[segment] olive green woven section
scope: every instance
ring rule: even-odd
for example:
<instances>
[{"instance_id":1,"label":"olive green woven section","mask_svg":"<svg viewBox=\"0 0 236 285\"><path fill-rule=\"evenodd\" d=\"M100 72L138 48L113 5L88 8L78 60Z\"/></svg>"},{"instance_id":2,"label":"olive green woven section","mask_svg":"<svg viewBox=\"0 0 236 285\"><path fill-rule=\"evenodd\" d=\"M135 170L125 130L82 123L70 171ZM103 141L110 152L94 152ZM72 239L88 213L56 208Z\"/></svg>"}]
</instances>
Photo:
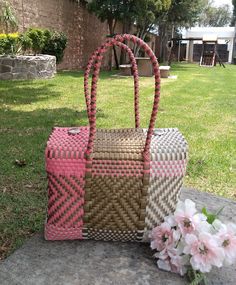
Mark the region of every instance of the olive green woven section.
<instances>
[{"instance_id":1,"label":"olive green woven section","mask_svg":"<svg viewBox=\"0 0 236 285\"><path fill-rule=\"evenodd\" d=\"M128 160L142 160L142 153L144 149L146 136L145 137L142 129L98 129L96 133L95 145L94 146L93 158L98 159L107 159Z\"/></svg>"},{"instance_id":2,"label":"olive green woven section","mask_svg":"<svg viewBox=\"0 0 236 285\"><path fill-rule=\"evenodd\" d=\"M88 163L85 187L84 224L83 233L83 238L87 238L111 240L121 240L128 241L141 240L145 225L145 212L147 200L148 178L144 173L144 167L142 155L145 143L145 137L143 131L139 129L122 129L120 130L98 130L97 132L92 163Z\"/></svg>"},{"instance_id":3,"label":"olive green woven section","mask_svg":"<svg viewBox=\"0 0 236 285\"><path fill-rule=\"evenodd\" d=\"M109 177L95 176L90 181L86 181L86 192L85 196L86 202L84 209L85 209L85 214L84 219L86 227L90 227L98 229L127 230L135 230L144 228L144 212L142 218L141 208L141 204L145 205L145 199L141 197L145 194L142 190L143 187L142 178L130 177Z\"/></svg>"}]
</instances>

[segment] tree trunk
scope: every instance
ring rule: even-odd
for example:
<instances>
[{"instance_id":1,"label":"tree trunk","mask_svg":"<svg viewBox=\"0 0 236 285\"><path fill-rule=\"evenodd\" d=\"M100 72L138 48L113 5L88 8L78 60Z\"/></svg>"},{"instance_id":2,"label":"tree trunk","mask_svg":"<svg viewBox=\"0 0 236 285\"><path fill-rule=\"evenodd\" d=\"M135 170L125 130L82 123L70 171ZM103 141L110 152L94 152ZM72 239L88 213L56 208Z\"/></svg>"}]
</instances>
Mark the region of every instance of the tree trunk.
<instances>
[{"instance_id":1,"label":"tree trunk","mask_svg":"<svg viewBox=\"0 0 236 285\"><path fill-rule=\"evenodd\" d=\"M137 36L143 40L144 41L146 37L149 33L153 27L155 25L153 24L147 24L145 25L141 28L137 34ZM140 48L140 46L135 45L134 48L134 54L137 58L139 56Z\"/></svg>"},{"instance_id":2,"label":"tree trunk","mask_svg":"<svg viewBox=\"0 0 236 285\"><path fill-rule=\"evenodd\" d=\"M168 60L168 51L167 47L168 39L168 28L167 24L163 22L159 24L159 28L160 46L160 62L167 62Z\"/></svg>"},{"instance_id":3,"label":"tree trunk","mask_svg":"<svg viewBox=\"0 0 236 285\"><path fill-rule=\"evenodd\" d=\"M131 25L130 21L125 19L123 22L123 26L122 31L123 34L130 33ZM122 64L126 63L126 51L125 53L123 49L122 48L120 55L120 64ZM124 41L124 44L128 43L126 42L128 41Z\"/></svg>"},{"instance_id":4,"label":"tree trunk","mask_svg":"<svg viewBox=\"0 0 236 285\"><path fill-rule=\"evenodd\" d=\"M114 57L116 66L116 69L119 70L119 64L116 50L115 46L113 46Z\"/></svg>"},{"instance_id":5,"label":"tree trunk","mask_svg":"<svg viewBox=\"0 0 236 285\"><path fill-rule=\"evenodd\" d=\"M117 21L112 19L108 19L108 23L110 35L113 36L114 34ZM116 66L116 69L119 70L119 64L117 55L115 46L113 46L114 57ZM111 52L109 60L109 68L111 71L112 67L112 52Z\"/></svg>"},{"instance_id":6,"label":"tree trunk","mask_svg":"<svg viewBox=\"0 0 236 285\"><path fill-rule=\"evenodd\" d=\"M112 53L111 49L109 49L108 58L108 67L111 72L112 69ZM108 19L107 21L109 29L110 34L112 34L113 20L114 19Z\"/></svg>"}]
</instances>

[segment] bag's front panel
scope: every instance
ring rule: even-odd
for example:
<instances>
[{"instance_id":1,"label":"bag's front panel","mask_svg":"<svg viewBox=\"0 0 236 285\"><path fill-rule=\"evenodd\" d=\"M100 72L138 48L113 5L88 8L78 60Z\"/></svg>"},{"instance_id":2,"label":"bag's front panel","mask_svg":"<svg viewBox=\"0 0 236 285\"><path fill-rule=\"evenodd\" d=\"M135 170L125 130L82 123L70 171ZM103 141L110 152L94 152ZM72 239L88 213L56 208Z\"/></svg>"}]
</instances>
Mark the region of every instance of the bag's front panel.
<instances>
[{"instance_id":1,"label":"bag's front panel","mask_svg":"<svg viewBox=\"0 0 236 285\"><path fill-rule=\"evenodd\" d=\"M55 128L48 142L46 152L46 167L48 175L48 211L47 222L45 226L45 237L50 240L77 239L85 238L90 239L133 241L146 241L149 231L158 224L162 222L164 217L174 211L185 172L187 160L187 143L183 137L177 129L157 129L152 139L150 154L151 159L150 166L150 175L149 186L144 184L142 153L145 141L146 131L128 129L124 130L98 130L95 145L96 150L92 161L91 176L87 176L85 185L86 160L84 156L88 139L88 129L81 127L79 134L71 135L68 128Z\"/></svg>"},{"instance_id":2,"label":"bag's front panel","mask_svg":"<svg viewBox=\"0 0 236 285\"><path fill-rule=\"evenodd\" d=\"M77 134L70 133L71 129L67 128L54 128L47 144L46 153L46 167L48 179L48 204L47 219L45 227L45 238L49 240L78 239L82 239L82 233L84 210L83 211L84 200L85 168L86 161L84 157L84 153L86 149L88 138L88 129L82 126Z\"/></svg>"},{"instance_id":3,"label":"bag's front panel","mask_svg":"<svg viewBox=\"0 0 236 285\"><path fill-rule=\"evenodd\" d=\"M152 138L150 153L151 158L150 167L150 181L148 189L148 197L145 221L145 232L143 241L147 241L150 230L152 229L163 221L164 217L174 212L175 210L186 169L188 146L182 134L176 129L156 129Z\"/></svg>"},{"instance_id":4,"label":"bag's front panel","mask_svg":"<svg viewBox=\"0 0 236 285\"><path fill-rule=\"evenodd\" d=\"M145 139L143 132L135 130L115 130L116 140L109 138L114 137L114 130L110 130L105 133L98 130L97 137L103 136L100 147L97 140L95 146L96 151L93 153L94 157L92 162L91 177L86 177L86 182L85 189L86 193L85 198L85 213L84 220L83 237L95 239L112 240L133 241L142 239L144 227L147 187L143 183L143 170L142 151L144 147ZM130 140L133 136L134 140Z\"/></svg>"}]
</instances>

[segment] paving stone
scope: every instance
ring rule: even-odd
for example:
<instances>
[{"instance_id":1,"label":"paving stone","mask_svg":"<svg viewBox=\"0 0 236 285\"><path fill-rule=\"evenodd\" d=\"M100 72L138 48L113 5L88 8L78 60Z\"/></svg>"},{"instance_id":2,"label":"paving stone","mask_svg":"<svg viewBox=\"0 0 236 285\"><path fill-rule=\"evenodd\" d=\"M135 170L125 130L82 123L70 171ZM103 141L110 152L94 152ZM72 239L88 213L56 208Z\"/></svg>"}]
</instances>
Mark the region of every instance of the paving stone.
<instances>
[{"instance_id":1,"label":"paving stone","mask_svg":"<svg viewBox=\"0 0 236 285\"><path fill-rule=\"evenodd\" d=\"M0 285L7 285L90 285L176 285L182 285L187 283L186 279L172 273L162 271L158 269L152 256L152 252L148 244L111 242L91 241L45 241L41 232L27 241L22 248L18 249L9 257L0 263ZM235 211L236 213L236 202L219 197L189 189L183 189L181 195L181 199L189 198L195 201L199 208L206 205L209 210L217 210L223 206L225 207L221 218L236 222ZM236 270L234 265L223 269L215 269L208 275L209 285L236 285Z\"/></svg>"}]
</instances>

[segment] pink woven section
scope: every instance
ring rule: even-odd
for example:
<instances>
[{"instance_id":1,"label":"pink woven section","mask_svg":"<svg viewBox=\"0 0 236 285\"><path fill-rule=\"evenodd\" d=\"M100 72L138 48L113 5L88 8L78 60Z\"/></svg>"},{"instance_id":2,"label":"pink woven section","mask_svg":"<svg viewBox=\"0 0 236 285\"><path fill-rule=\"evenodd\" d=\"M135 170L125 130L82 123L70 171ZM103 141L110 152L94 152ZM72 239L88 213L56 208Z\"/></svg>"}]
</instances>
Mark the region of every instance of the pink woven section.
<instances>
[{"instance_id":1,"label":"pink woven section","mask_svg":"<svg viewBox=\"0 0 236 285\"><path fill-rule=\"evenodd\" d=\"M67 176L73 175L76 176L83 176L83 175L85 171L85 166L86 160L84 159L71 159L67 158L69 159L63 159L63 164L59 164L57 160L58 159L48 159L46 167L46 171L52 173L59 174Z\"/></svg>"},{"instance_id":2,"label":"pink woven section","mask_svg":"<svg viewBox=\"0 0 236 285\"><path fill-rule=\"evenodd\" d=\"M45 224L45 239L48 240L70 240L79 239L83 239L82 235L82 231L81 227L77 228L68 228L60 227L62 228L52 225Z\"/></svg>"},{"instance_id":3,"label":"pink woven section","mask_svg":"<svg viewBox=\"0 0 236 285\"><path fill-rule=\"evenodd\" d=\"M45 227L45 238L49 240L74 239L82 239L82 233L84 210L83 210L85 191L84 193L85 177L85 166L86 162L84 155L87 146L88 136L88 127L81 127L78 134L70 134L69 132L70 128L54 128L52 134L50 135L45 153L46 159L46 168L48 176L48 202L47 221Z\"/></svg>"},{"instance_id":4,"label":"pink woven section","mask_svg":"<svg viewBox=\"0 0 236 285\"><path fill-rule=\"evenodd\" d=\"M150 164L150 171L151 177L157 176L158 177L173 177L184 176L186 171L187 161L188 160L175 160L167 161L169 160L164 160L162 161L151 161Z\"/></svg>"},{"instance_id":5,"label":"pink woven section","mask_svg":"<svg viewBox=\"0 0 236 285\"><path fill-rule=\"evenodd\" d=\"M58 159L82 159L84 158L84 154L86 150L88 142L89 128L90 127L81 127L79 128L80 132L78 134L74 135L69 134L69 132L70 128L65 128L55 127L52 132L47 143L46 152L45 150L46 162L47 165L49 159L56 159L58 162Z\"/></svg>"}]
</instances>

